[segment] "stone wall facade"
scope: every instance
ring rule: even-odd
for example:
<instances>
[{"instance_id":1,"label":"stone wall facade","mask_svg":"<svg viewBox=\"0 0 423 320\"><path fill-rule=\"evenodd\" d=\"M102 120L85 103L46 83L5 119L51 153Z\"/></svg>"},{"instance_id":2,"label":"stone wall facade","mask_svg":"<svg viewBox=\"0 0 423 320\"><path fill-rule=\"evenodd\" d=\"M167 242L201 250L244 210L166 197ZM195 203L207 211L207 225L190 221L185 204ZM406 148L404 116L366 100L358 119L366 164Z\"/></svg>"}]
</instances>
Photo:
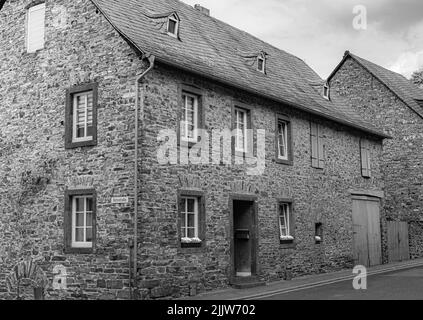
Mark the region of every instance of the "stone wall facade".
<instances>
[{"instance_id":1,"label":"stone wall facade","mask_svg":"<svg viewBox=\"0 0 423 320\"><path fill-rule=\"evenodd\" d=\"M35 53L27 53L25 49L25 30L26 6L32 2L28 0L7 1L0 13L0 203L0 288L2 297L10 298L5 289L5 278L16 264L24 259L33 258L41 265L51 284L55 265L66 266L68 291L49 290L48 294L51 298L84 299L99 298L112 299L129 297L129 256L128 239L132 238L134 143L134 107L136 74L142 72L144 67L139 58L89 0L66 1L62 0L46 1L46 48ZM97 245L95 254L87 255L64 254L63 223L65 190L80 185L76 178L84 176L91 177L90 187L97 189ZM98 128L98 146L65 150L65 105L66 89L73 86L95 81L99 83ZM131 196L129 205L111 205L110 197L121 196ZM19 204L18 195L25 195L23 203Z\"/></svg>"},{"instance_id":2,"label":"stone wall facade","mask_svg":"<svg viewBox=\"0 0 423 320\"><path fill-rule=\"evenodd\" d=\"M423 139L423 119L406 105L387 87L350 57L344 63L331 80L331 88L349 100L353 109L367 119L371 119L373 123L394 138L384 140L381 168L384 176L386 197L385 208L387 219L409 222L410 250L412 258L421 258L423 243L420 238L423 231L421 224L422 220L423 188L422 180L423 174L423 155L422 151Z\"/></svg>"},{"instance_id":3,"label":"stone wall facade","mask_svg":"<svg viewBox=\"0 0 423 320\"><path fill-rule=\"evenodd\" d=\"M145 285L141 290L142 295L148 298L174 297L228 286L231 272L230 240L231 236L229 198L232 193L240 193L234 183L243 183L257 196L259 228L259 276L266 281L339 270L353 266L353 242L351 189L383 190L380 162L382 151L381 141L371 140L371 156L373 160L373 179L366 179L361 176L360 148L359 142L363 135L343 126L315 118L286 106L267 101L158 64L153 72L147 76L145 103L145 124L142 151L142 182L140 236L141 248L139 257L140 279ZM212 130L231 129L231 109L234 101L239 101L253 108L252 128L265 130L266 167L263 174L256 176L247 175L245 166L203 165L160 165L157 159L157 150L163 144L156 139L161 130L177 130L178 98L180 84L194 85L202 90L203 103L205 115L205 128L212 136ZM206 245L199 250L181 249L178 236L178 222L177 202L178 190L191 187L202 190L206 199ZM294 160L293 166L275 163L275 116L276 112L288 115L292 120ZM279 239L277 203L279 199L292 198L294 205L296 248L286 250L280 243ZM324 171L311 168L310 120L319 122L324 128L326 164ZM325 241L321 244L315 244L315 223L323 223Z\"/></svg>"},{"instance_id":4,"label":"stone wall facade","mask_svg":"<svg viewBox=\"0 0 423 320\"><path fill-rule=\"evenodd\" d=\"M308 274L335 271L353 266L352 239L352 210L351 189L382 190L381 141L347 127L317 118L285 106L237 91L163 65L157 64L143 84L144 105L141 137L138 254L138 299L153 299L183 296L229 286L231 263L229 243L231 235L229 197L233 193L252 193L257 197L259 244L258 256L259 278L268 281ZM63 0L46 1L46 48L30 55L25 50L25 9L31 0L7 1L0 13L0 166L0 299L14 299L6 290L6 279L16 264L31 257L42 268L50 284L47 291L47 299L129 299L129 240L132 236L134 205L134 132L135 78L146 68L139 57L88 0L67 1ZM252 107L252 122L255 129L265 129L266 166L263 175L248 175L244 165L160 165L156 154L162 143L158 139L161 130L177 130L179 84L194 84L203 91L206 130L231 128L231 110L233 101L240 101ZM97 192L97 242L94 254L66 254L64 240L64 196L67 189L80 187L81 179ZM68 87L98 81L98 144L93 147L65 149L65 94ZM205 245L197 250L179 248L177 198L179 190L193 188L203 191L205 196ZM277 112L290 116L292 124L294 163L291 167L275 162L275 116ZM286 249L279 242L277 200L287 198L294 202L296 248ZM311 168L310 120L322 124L325 143L326 165L324 171ZM364 137L371 141L372 179L365 179L361 175L359 140ZM53 290L51 284L58 266L65 266L68 290ZM323 244L315 244L315 223L323 223L324 239ZM128 205L110 204L113 196L130 196Z\"/></svg>"}]
</instances>

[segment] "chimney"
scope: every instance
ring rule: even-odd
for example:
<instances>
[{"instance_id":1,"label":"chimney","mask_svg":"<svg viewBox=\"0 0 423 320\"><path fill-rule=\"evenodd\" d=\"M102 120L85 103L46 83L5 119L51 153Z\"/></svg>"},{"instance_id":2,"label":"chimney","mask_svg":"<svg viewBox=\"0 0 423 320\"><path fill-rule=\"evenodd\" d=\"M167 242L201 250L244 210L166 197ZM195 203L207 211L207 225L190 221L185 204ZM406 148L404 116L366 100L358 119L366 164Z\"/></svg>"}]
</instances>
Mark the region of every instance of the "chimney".
<instances>
[{"instance_id":1,"label":"chimney","mask_svg":"<svg viewBox=\"0 0 423 320\"><path fill-rule=\"evenodd\" d=\"M194 7L195 9L208 16L210 16L210 10L198 4L195 4Z\"/></svg>"}]
</instances>

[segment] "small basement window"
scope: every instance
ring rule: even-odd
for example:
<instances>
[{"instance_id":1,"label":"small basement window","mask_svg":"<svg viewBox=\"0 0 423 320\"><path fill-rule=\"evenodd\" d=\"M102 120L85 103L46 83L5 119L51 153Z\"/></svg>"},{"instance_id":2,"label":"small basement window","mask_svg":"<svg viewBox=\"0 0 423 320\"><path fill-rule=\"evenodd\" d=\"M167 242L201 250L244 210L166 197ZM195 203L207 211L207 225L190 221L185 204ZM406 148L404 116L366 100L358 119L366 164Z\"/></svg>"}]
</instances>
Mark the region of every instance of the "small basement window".
<instances>
[{"instance_id":1,"label":"small basement window","mask_svg":"<svg viewBox=\"0 0 423 320\"><path fill-rule=\"evenodd\" d=\"M321 244L323 241L323 224L321 223L316 223L315 226L315 243L317 244Z\"/></svg>"},{"instance_id":2,"label":"small basement window","mask_svg":"<svg viewBox=\"0 0 423 320\"><path fill-rule=\"evenodd\" d=\"M323 97L328 100L330 100L330 88L328 84L325 84L323 88Z\"/></svg>"},{"instance_id":3,"label":"small basement window","mask_svg":"<svg viewBox=\"0 0 423 320\"><path fill-rule=\"evenodd\" d=\"M266 71L266 60L264 55L259 55L257 59L257 70L263 73L267 72Z\"/></svg>"},{"instance_id":4,"label":"small basement window","mask_svg":"<svg viewBox=\"0 0 423 320\"><path fill-rule=\"evenodd\" d=\"M174 14L173 14L168 17L167 32L170 35L177 38L179 33L179 18Z\"/></svg>"}]
</instances>

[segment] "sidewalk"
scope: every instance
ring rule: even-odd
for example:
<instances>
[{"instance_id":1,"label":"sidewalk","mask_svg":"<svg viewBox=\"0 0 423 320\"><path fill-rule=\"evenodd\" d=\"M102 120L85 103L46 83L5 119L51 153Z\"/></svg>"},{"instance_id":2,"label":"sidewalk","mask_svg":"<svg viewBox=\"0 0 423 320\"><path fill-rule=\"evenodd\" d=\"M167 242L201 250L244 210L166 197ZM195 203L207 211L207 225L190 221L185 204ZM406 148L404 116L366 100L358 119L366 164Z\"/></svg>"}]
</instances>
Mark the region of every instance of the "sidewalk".
<instances>
[{"instance_id":1,"label":"sidewalk","mask_svg":"<svg viewBox=\"0 0 423 320\"><path fill-rule=\"evenodd\" d=\"M251 300L260 298L262 299L277 294L284 293L306 289L350 280L352 281L355 276L352 272L352 270L346 270L327 274L316 275L296 278L290 281L281 281L269 283L265 286L241 290L232 288L205 293L194 297L185 298L184 300ZM410 269L418 267L423 267L423 259L417 259L408 261L382 265L370 268L368 268L368 276L396 271L399 270Z\"/></svg>"}]
</instances>

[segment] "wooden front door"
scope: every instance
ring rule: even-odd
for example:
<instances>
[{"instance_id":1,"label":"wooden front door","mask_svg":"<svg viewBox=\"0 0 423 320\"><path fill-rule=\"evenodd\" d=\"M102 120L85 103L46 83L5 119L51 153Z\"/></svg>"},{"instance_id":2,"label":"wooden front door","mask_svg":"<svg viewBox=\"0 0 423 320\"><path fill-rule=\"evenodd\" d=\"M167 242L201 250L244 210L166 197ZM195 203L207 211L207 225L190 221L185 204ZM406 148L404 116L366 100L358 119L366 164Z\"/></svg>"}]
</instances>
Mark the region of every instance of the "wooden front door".
<instances>
[{"instance_id":1,"label":"wooden front door","mask_svg":"<svg viewBox=\"0 0 423 320\"><path fill-rule=\"evenodd\" d=\"M353 222L354 244L354 260L356 265L362 265L367 267L379 265L382 263L380 218L380 200L377 198L362 196L355 196L353 199Z\"/></svg>"},{"instance_id":2,"label":"wooden front door","mask_svg":"<svg viewBox=\"0 0 423 320\"><path fill-rule=\"evenodd\" d=\"M405 261L410 259L409 247L409 243L408 222L390 221L387 223L388 237L388 258L390 263L392 262Z\"/></svg>"},{"instance_id":3,"label":"wooden front door","mask_svg":"<svg viewBox=\"0 0 423 320\"><path fill-rule=\"evenodd\" d=\"M232 251L233 258L233 262L234 276L239 277L250 277L256 274L256 242L255 219L255 202L251 201L233 200L233 228L232 232L233 252Z\"/></svg>"}]
</instances>

